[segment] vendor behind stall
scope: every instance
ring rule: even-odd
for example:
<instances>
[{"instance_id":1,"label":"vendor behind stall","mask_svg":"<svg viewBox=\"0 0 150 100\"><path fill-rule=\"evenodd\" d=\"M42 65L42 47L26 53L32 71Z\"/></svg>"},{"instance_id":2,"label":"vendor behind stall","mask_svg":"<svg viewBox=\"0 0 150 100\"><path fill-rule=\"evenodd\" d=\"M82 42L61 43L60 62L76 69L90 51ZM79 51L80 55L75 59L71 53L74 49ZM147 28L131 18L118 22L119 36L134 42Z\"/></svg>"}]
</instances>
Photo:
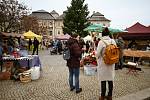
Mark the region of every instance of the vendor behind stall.
<instances>
[{"instance_id":1,"label":"vendor behind stall","mask_svg":"<svg viewBox=\"0 0 150 100\"><path fill-rule=\"evenodd\" d=\"M0 44L0 62L2 57L3 51L3 49L1 41Z\"/></svg>"},{"instance_id":2,"label":"vendor behind stall","mask_svg":"<svg viewBox=\"0 0 150 100\"><path fill-rule=\"evenodd\" d=\"M27 47L28 46L27 41L23 38L25 37L21 37L20 42L20 51L19 52L20 56L28 56Z\"/></svg>"},{"instance_id":3,"label":"vendor behind stall","mask_svg":"<svg viewBox=\"0 0 150 100\"><path fill-rule=\"evenodd\" d=\"M2 65L2 57L3 51L2 42L0 42L0 69ZM2 69L1 68L1 70L2 70Z\"/></svg>"},{"instance_id":4,"label":"vendor behind stall","mask_svg":"<svg viewBox=\"0 0 150 100\"><path fill-rule=\"evenodd\" d=\"M14 46L15 44L12 37L13 36L9 36L7 43L8 48L8 52L10 55L13 51Z\"/></svg>"},{"instance_id":5,"label":"vendor behind stall","mask_svg":"<svg viewBox=\"0 0 150 100\"><path fill-rule=\"evenodd\" d=\"M135 40L132 40L128 45L128 49L136 49L137 43L136 44Z\"/></svg>"}]
</instances>

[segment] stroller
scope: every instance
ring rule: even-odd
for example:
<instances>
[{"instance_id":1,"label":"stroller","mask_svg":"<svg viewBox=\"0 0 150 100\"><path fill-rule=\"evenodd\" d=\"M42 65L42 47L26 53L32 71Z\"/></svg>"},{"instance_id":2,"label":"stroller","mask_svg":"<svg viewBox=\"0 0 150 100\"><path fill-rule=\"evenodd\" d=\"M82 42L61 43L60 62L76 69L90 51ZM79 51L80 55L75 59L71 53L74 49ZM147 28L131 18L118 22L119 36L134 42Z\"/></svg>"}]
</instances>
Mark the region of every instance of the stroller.
<instances>
[{"instance_id":1,"label":"stroller","mask_svg":"<svg viewBox=\"0 0 150 100\"><path fill-rule=\"evenodd\" d=\"M57 50L58 51L56 46L53 46L50 50L50 54L53 55L53 54L57 54Z\"/></svg>"}]
</instances>

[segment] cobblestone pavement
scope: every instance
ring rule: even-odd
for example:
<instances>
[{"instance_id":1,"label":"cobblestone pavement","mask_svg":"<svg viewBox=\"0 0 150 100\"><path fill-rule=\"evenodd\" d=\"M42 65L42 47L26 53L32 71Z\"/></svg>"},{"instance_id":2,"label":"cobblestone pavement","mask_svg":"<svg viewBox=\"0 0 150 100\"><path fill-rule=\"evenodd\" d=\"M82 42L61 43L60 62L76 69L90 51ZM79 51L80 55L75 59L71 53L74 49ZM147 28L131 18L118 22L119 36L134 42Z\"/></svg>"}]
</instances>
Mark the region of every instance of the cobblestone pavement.
<instances>
[{"instance_id":1,"label":"cobblestone pavement","mask_svg":"<svg viewBox=\"0 0 150 100\"><path fill-rule=\"evenodd\" d=\"M99 94L99 87L96 74L95 76L86 76L83 72L83 70L80 71L80 85L84 91L78 94L77 94L73 91L74 92L70 92L68 84L68 70L66 66L65 65L66 62L63 60L62 55L51 55L50 56L49 51L43 51L41 52L40 53L40 57L42 64L42 70L40 79L29 83L22 83L18 81L9 80L1 81L0 82L0 100L98 100ZM139 72L139 75L135 76L134 75L126 74L127 70L128 69L118 70L116 71L116 75L114 83L115 84L113 94L113 98L118 98L132 93L136 93L138 91L148 88L150 88L150 67L148 66L142 66L142 70L145 72Z\"/></svg>"}]
</instances>

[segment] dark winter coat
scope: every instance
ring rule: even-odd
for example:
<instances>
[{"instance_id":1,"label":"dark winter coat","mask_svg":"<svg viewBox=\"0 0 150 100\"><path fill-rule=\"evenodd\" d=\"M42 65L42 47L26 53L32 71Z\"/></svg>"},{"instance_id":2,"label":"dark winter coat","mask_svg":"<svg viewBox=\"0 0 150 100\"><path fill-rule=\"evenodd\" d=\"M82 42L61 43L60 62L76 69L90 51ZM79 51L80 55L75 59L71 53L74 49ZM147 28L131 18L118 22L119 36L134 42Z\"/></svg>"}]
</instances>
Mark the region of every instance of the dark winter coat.
<instances>
[{"instance_id":1,"label":"dark winter coat","mask_svg":"<svg viewBox=\"0 0 150 100\"><path fill-rule=\"evenodd\" d=\"M40 42L36 39L34 39L33 43L34 47L38 47L39 43Z\"/></svg>"},{"instance_id":2,"label":"dark winter coat","mask_svg":"<svg viewBox=\"0 0 150 100\"><path fill-rule=\"evenodd\" d=\"M32 41L33 40L29 39L29 45L32 45Z\"/></svg>"},{"instance_id":3,"label":"dark winter coat","mask_svg":"<svg viewBox=\"0 0 150 100\"><path fill-rule=\"evenodd\" d=\"M67 43L68 48L69 46L70 52L70 58L71 59L67 60L67 66L70 68L79 68L80 66L80 58L81 60L80 56L81 58L81 53L82 51L77 40L72 38L70 38Z\"/></svg>"}]
</instances>

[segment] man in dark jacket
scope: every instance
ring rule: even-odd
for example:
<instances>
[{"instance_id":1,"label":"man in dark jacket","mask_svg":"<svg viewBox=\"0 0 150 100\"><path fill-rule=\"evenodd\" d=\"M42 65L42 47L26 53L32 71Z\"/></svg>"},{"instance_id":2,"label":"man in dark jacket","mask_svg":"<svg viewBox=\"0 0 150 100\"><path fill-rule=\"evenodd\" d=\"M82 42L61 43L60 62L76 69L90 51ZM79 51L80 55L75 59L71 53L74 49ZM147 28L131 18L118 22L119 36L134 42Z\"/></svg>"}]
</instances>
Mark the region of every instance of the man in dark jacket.
<instances>
[{"instance_id":1,"label":"man in dark jacket","mask_svg":"<svg viewBox=\"0 0 150 100\"><path fill-rule=\"evenodd\" d=\"M62 42L59 40L58 39L57 45L58 49L58 53L61 54L62 54Z\"/></svg>"},{"instance_id":2,"label":"man in dark jacket","mask_svg":"<svg viewBox=\"0 0 150 100\"><path fill-rule=\"evenodd\" d=\"M38 54L38 50L39 42L35 36L33 43L34 47L32 55L34 55L35 51L36 51L37 56Z\"/></svg>"},{"instance_id":3,"label":"man in dark jacket","mask_svg":"<svg viewBox=\"0 0 150 100\"><path fill-rule=\"evenodd\" d=\"M29 48L28 46L29 51L30 51L32 44L32 40L30 38L28 44Z\"/></svg>"},{"instance_id":4,"label":"man in dark jacket","mask_svg":"<svg viewBox=\"0 0 150 100\"><path fill-rule=\"evenodd\" d=\"M82 90L83 89L79 87L79 80L80 66L81 52L82 52L77 39L78 37L78 35L77 34L73 34L72 36L68 41L67 45L70 50L70 58L71 59L67 60L67 65L69 69L69 79L70 91L74 91L72 90L76 89L76 93L80 93ZM75 78L75 82L74 83L73 77ZM75 83L75 86L72 84Z\"/></svg>"}]
</instances>

